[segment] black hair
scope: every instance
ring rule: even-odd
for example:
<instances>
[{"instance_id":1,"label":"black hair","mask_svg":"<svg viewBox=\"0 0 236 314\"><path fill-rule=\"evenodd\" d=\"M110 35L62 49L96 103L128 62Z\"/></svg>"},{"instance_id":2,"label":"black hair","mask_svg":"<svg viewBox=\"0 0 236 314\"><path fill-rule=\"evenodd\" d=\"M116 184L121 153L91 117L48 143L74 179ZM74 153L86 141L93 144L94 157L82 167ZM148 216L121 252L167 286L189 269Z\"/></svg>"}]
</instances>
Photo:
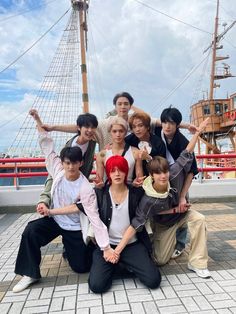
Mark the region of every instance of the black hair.
<instances>
[{"instance_id":1,"label":"black hair","mask_svg":"<svg viewBox=\"0 0 236 314\"><path fill-rule=\"evenodd\" d=\"M167 122L175 122L177 126L180 125L180 124L182 120L182 115L180 111L176 108L172 108L171 106L162 111L160 119L162 120L160 121L164 123Z\"/></svg>"},{"instance_id":2,"label":"black hair","mask_svg":"<svg viewBox=\"0 0 236 314\"><path fill-rule=\"evenodd\" d=\"M60 154L60 158L63 163L66 158L69 159L70 162L81 162L83 157L82 154L82 150L77 146L73 147L65 147L61 150Z\"/></svg>"},{"instance_id":3,"label":"black hair","mask_svg":"<svg viewBox=\"0 0 236 314\"><path fill-rule=\"evenodd\" d=\"M85 114L80 114L78 117L76 122L78 127L80 127L80 128L84 126L85 127L90 127L97 128L98 124L98 121L96 116L90 113L83 113Z\"/></svg>"},{"instance_id":4,"label":"black hair","mask_svg":"<svg viewBox=\"0 0 236 314\"><path fill-rule=\"evenodd\" d=\"M121 97L126 97L128 100L130 105L132 105L134 103L134 99L133 98L128 92L119 92L121 93L116 94L113 99L113 104L116 105L117 99Z\"/></svg>"}]
</instances>

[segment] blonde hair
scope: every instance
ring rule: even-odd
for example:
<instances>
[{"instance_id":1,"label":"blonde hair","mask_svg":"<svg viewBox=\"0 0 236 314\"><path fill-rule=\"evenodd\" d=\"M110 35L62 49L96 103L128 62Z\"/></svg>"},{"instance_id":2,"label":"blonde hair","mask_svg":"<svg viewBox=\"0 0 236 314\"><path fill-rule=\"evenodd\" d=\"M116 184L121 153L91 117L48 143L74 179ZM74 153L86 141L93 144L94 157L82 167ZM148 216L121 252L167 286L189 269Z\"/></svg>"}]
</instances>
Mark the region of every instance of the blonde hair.
<instances>
[{"instance_id":1,"label":"blonde hair","mask_svg":"<svg viewBox=\"0 0 236 314\"><path fill-rule=\"evenodd\" d=\"M126 120L125 121L122 117L118 117L118 116L116 117L111 117L109 121L108 128L108 132L111 132L112 126L115 125L121 125L127 133L128 129L128 124Z\"/></svg>"}]
</instances>

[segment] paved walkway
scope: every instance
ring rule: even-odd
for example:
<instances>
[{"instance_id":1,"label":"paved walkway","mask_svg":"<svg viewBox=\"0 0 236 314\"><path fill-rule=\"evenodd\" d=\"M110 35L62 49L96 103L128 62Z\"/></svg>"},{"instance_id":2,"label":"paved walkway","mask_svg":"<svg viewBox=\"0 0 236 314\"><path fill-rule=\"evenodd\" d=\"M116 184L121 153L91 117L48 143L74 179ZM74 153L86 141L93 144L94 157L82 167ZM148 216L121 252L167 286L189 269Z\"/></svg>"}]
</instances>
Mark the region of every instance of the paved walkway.
<instances>
[{"instance_id":1,"label":"paved walkway","mask_svg":"<svg viewBox=\"0 0 236 314\"><path fill-rule=\"evenodd\" d=\"M73 272L61 256L62 248L60 237L43 249L43 256L41 268L43 277L39 283L35 284L29 289L17 294L12 293L12 288L19 279L14 273L14 264L22 232L27 222L35 218L38 214L16 214L0 215L0 313L77 313L81 314L120 313L133 313L137 314L150 313L223 313L236 313L236 203L214 203L209 204L194 204L193 207L206 215L208 226L209 268L212 274L212 279L201 279L187 269L187 262L188 248L182 256L161 268L163 278L160 289L150 290L146 288L135 278L115 279L111 291L101 295L96 295L89 291L87 280L88 274L79 275Z\"/></svg>"}]
</instances>

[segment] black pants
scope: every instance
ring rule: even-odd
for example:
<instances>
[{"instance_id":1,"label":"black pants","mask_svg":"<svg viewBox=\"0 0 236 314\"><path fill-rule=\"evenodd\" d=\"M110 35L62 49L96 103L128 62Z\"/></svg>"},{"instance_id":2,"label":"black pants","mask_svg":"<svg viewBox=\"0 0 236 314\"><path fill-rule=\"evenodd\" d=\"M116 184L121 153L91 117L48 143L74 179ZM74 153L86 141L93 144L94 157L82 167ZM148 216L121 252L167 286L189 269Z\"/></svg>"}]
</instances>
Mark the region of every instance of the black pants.
<instances>
[{"instance_id":1,"label":"black pants","mask_svg":"<svg viewBox=\"0 0 236 314\"><path fill-rule=\"evenodd\" d=\"M142 283L148 287L153 289L159 287L161 280L161 275L157 266L153 262L150 257L147 250L143 244L137 241L127 246L121 253L119 262L122 262L123 265L130 270L139 278ZM91 290L95 293L102 293L106 291L111 287L112 283L112 276L114 272L116 265L106 261L103 257L103 252L98 247L93 253L93 261L90 272L89 281L89 286Z\"/></svg>"},{"instance_id":2,"label":"black pants","mask_svg":"<svg viewBox=\"0 0 236 314\"><path fill-rule=\"evenodd\" d=\"M83 240L81 231L68 231L63 229L55 222L53 218L45 217L29 222L23 233L16 261L15 270L15 274L26 275L35 278L41 278L39 265L41 261L41 247L46 245L58 236L61 235L66 252L68 261L71 268L76 272L80 273L87 272L90 270L92 260L93 244L86 246Z\"/></svg>"}]
</instances>

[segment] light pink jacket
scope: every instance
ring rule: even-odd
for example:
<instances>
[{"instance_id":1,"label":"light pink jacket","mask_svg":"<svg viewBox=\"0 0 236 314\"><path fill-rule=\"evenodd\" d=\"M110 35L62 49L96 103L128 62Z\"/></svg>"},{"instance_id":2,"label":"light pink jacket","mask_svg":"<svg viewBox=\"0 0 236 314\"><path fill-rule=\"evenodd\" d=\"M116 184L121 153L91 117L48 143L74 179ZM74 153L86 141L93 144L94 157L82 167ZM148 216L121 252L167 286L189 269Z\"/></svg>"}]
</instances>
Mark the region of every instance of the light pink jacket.
<instances>
[{"instance_id":1,"label":"light pink jacket","mask_svg":"<svg viewBox=\"0 0 236 314\"><path fill-rule=\"evenodd\" d=\"M107 228L101 220L99 216L96 195L91 185L85 176L81 172L80 175L83 179L80 191L78 191L78 195L77 199L81 202L84 208L86 215L80 211L80 220L83 237L85 243L89 242L88 241L88 237L89 221L91 222L94 232L97 243L101 249L106 248L109 244L109 238ZM52 177L53 181L51 192L52 200L56 188L58 184L64 176L64 170L60 159L57 155L54 150L54 144L52 139L48 132L39 132L39 142L41 149L45 156L47 170Z\"/></svg>"}]
</instances>

